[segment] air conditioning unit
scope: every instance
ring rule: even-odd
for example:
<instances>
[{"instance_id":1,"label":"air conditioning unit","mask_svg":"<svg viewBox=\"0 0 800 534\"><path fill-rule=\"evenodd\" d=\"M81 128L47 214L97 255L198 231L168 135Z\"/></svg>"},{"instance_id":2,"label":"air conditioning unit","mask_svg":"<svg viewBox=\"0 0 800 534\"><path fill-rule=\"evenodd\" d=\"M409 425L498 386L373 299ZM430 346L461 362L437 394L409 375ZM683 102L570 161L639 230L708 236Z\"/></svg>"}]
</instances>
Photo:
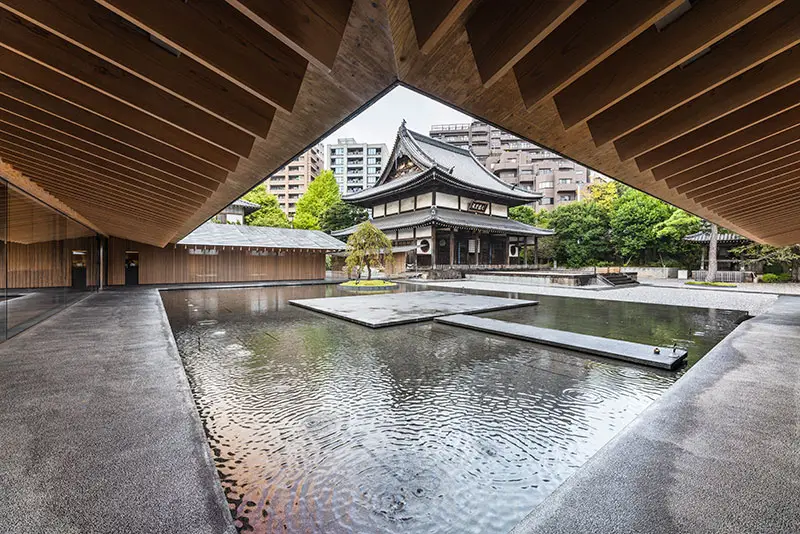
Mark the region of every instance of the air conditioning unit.
<instances>
[{"instance_id":1,"label":"air conditioning unit","mask_svg":"<svg viewBox=\"0 0 800 534\"><path fill-rule=\"evenodd\" d=\"M508 254L509 258L514 258L519 256L519 246L516 244L509 244L508 249Z\"/></svg>"},{"instance_id":2,"label":"air conditioning unit","mask_svg":"<svg viewBox=\"0 0 800 534\"><path fill-rule=\"evenodd\" d=\"M432 244L430 239L426 238L417 240L417 247L416 251L418 255L430 255L432 252Z\"/></svg>"}]
</instances>

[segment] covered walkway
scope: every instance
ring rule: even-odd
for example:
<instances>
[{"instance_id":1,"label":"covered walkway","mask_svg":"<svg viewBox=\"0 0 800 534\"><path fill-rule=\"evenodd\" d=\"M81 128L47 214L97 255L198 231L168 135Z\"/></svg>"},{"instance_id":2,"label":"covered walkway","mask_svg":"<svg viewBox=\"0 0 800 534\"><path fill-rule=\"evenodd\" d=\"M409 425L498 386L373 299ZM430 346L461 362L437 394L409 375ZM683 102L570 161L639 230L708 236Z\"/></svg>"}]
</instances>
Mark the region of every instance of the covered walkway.
<instances>
[{"instance_id":1,"label":"covered walkway","mask_svg":"<svg viewBox=\"0 0 800 534\"><path fill-rule=\"evenodd\" d=\"M0 345L0 452L3 458L0 468L0 530L19 534L36 533L85 534L96 533L182 533L215 534L235 532L187 381L158 292L152 288L134 291L106 292L94 295Z\"/></svg>"}]
</instances>

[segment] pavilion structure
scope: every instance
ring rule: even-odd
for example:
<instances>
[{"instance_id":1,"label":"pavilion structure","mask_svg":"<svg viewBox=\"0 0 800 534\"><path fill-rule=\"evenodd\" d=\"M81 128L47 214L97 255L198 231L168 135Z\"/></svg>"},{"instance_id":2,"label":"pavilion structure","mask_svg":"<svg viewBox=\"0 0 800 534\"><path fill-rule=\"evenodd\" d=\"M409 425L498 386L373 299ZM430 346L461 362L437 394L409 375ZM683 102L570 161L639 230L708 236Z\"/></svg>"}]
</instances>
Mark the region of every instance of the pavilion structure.
<instances>
[{"instance_id":1,"label":"pavilion structure","mask_svg":"<svg viewBox=\"0 0 800 534\"><path fill-rule=\"evenodd\" d=\"M533 203L541 199L541 194L506 184L480 164L469 151L409 130L402 122L386 168L374 187L343 197L345 202L372 209L372 223L388 235L393 244L395 271L400 263L416 269L445 268L495 267L528 264L527 247L533 244L534 264L538 263L538 237L553 235L552 231L534 227L509 218L508 211L510 207ZM357 225L332 233L338 237L346 237L356 231Z\"/></svg>"}]
</instances>

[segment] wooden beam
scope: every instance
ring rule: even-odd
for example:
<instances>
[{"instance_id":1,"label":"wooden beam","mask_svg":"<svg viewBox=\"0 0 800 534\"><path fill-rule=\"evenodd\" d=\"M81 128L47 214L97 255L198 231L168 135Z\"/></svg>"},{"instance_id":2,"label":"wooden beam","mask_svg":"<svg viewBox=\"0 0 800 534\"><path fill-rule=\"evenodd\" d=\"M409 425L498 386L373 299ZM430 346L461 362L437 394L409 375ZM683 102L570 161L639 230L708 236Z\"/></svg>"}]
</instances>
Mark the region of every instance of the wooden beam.
<instances>
[{"instance_id":1,"label":"wooden beam","mask_svg":"<svg viewBox=\"0 0 800 534\"><path fill-rule=\"evenodd\" d=\"M198 174L146 153L86 129L0 94L0 121L6 122L63 143L160 178L167 181L178 180L213 188L222 181Z\"/></svg>"},{"instance_id":2,"label":"wooden beam","mask_svg":"<svg viewBox=\"0 0 800 534\"><path fill-rule=\"evenodd\" d=\"M553 95L574 81L629 42L655 22L681 5L684 0L591 0L582 6L514 66L514 72L526 107L531 108Z\"/></svg>"},{"instance_id":3,"label":"wooden beam","mask_svg":"<svg viewBox=\"0 0 800 534\"><path fill-rule=\"evenodd\" d=\"M741 213L730 215L732 221L749 225L773 229L785 226L795 221L800 214L800 205L795 198L787 198L780 202L774 203Z\"/></svg>"},{"instance_id":4,"label":"wooden beam","mask_svg":"<svg viewBox=\"0 0 800 534\"><path fill-rule=\"evenodd\" d=\"M722 215L737 209L742 208L747 209L765 201L771 201L783 197L789 192L793 197L797 197L796 193L800 190L800 184L797 179L800 174L796 173L792 173L782 177L782 181L772 182L769 185L765 184L758 184L759 190L753 186L750 191L744 193L741 197L728 199L727 201L708 208Z\"/></svg>"},{"instance_id":5,"label":"wooden beam","mask_svg":"<svg viewBox=\"0 0 800 534\"><path fill-rule=\"evenodd\" d=\"M188 2L177 0L96 0L102 5L240 87L287 113L292 111L309 62L228 4L217 0L199 0Z\"/></svg>"},{"instance_id":6,"label":"wooden beam","mask_svg":"<svg viewBox=\"0 0 800 534\"><path fill-rule=\"evenodd\" d=\"M800 2L788 2L778 6L718 43L703 55L682 68L674 68L593 118L588 123L595 144L599 146L616 139L710 90L753 67L800 43Z\"/></svg>"},{"instance_id":7,"label":"wooden beam","mask_svg":"<svg viewBox=\"0 0 800 534\"><path fill-rule=\"evenodd\" d=\"M614 145L621 160L626 160L639 155L734 111L800 80L800 47L796 46L728 81L714 89L667 113L615 141Z\"/></svg>"},{"instance_id":8,"label":"wooden beam","mask_svg":"<svg viewBox=\"0 0 800 534\"><path fill-rule=\"evenodd\" d=\"M260 0L226 0L233 6L298 54L325 71L332 69L346 28L353 0L273 0L264 2Z\"/></svg>"},{"instance_id":9,"label":"wooden beam","mask_svg":"<svg viewBox=\"0 0 800 534\"><path fill-rule=\"evenodd\" d=\"M228 171L193 156L164 143L133 130L36 89L4 75L0 73L0 92L5 98L15 100L26 106L52 115L58 121L66 121L86 130L100 134L108 138L168 161L185 169L221 182L227 178Z\"/></svg>"},{"instance_id":10,"label":"wooden beam","mask_svg":"<svg viewBox=\"0 0 800 534\"><path fill-rule=\"evenodd\" d=\"M177 181L163 181L158 179L115 164L94 156L9 125L3 124L0 128L0 141L13 144L34 152L42 153L54 158L64 160L81 167L92 169L105 177L115 176L125 181L132 181L167 190L184 191L187 196L192 194L207 198L211 191L195 186L189 186Z\"/></svg>"},{"instance_id":11,"label":"wooden beam","mask_svg":"<svg viewBox=\"0 0 800 534\"><path fill-rule=\"evenodd\" d=\"M582 5L587 0L507 0L500 5L494 2L485 2L479 5L466 23L466 30L480 76L485 88L489 87L511 70L513 66Z\"/></svg>"},{"instance_id":12,"label":"wooden beam","mask_svg":"<svg viewBox=\"0 0 800 534\"><path fill-rule=\"evenodd\" d=\"M786 130L793 129L798 133L794 127L800 124L800 107L795 107L790 110L744 129L730 136L721 139L704 147L652 169L654 177L659 181L684 171L698 167L702 164L710 162L736 151L746 152L743 148L768 138Z\"/></svg>"},{"instance_id":13,"label":"wooden beam","mask_svg":"<svg viewBox=\"0 0 800 534\"><path fill-rule=\"evenodd\" d=\"M736 133L749 126L788 110L800 106L800 83L794 83L767 96L719 118L676 139L638 156L635 161L640 171L647 170L672 160L682 155L701 148L717 140Z\"/></svg>"},{"instance_id":14,"label":"wooden beam","mask_svg":"<svg viewBox=\"0 0 800 534\"><path fill-rule=\"evenodd\" d=\"M743 166L745 169L735 173L727 172L719 173L725 180L725 184L718 184L718 176L710 177L708 184L703 186L694 188L686 193L687 197L693 199L705 198L716 195L717 191L724 192L728 191L730 187L738 187L739 184L748 183L752 183L752 179L764 179L765 175L793 170L794 166L800 163L800 158L796 155L791 154L780 158L776 158L764 164L757 167L753 167Z\"/></svg>"},{"instance_id":15,"label":"wooden beam","mask_svg":"<svg viewBox=\"0 0 800 534\"><path fill-rule=\"evenodd\" d=\"M37 62L59 73L173 125L185 131L238 155L248 157L254 141L253 136L119 68L87 51L77 47L8 11L0 8L0 45Z\"/></svg>"},{"instance_id":16,"label":"wooden beam","mask_svg":"<svg viewBox=\"0 0 800 534\"><path fill-rule=\"evenodd\" d=\"M726 183L713 191L713 192L695 196L693 201L705 207L713 208L760 191L762 188L781 183L787 180L794 180L800 168L800 163L795 163L781 168L773 173L768 171L764 174L734 183Z\"/></svg>"},{"instance_id":17,"label":"wooden beam","mask_svg":"<svg viewBox=\"0 0 800 534\"><path fill-rule=\"evenodd\" d=\"M748 161L755 158L767 156L773 151L789 145L790 146L800 143L800 125L798 125L733 152L684 171L672 175L667 179L670 187L688 183L709 175Z\"/></svg>"},{"instance_id":18,"label":"wooden beam","mask_svg":"<svg viewBox=\"0 0 800 534\"><path fill-rule=\"evenodd\" d=\"M140 191L155 196L159 196L173 200L178 199L185 204L194 208L201 207L207 197L196 192L186 191L168 184L147 184L133 181L122 175L111 172L104 173L91 163L83 162L75 158L49 150L45 147L29 146L23 143L16 144L13 140L0 139L0 152L10 158L20 159L35 165L45 165L51 168L58 169L66 176L77 176L91 180L96 184L110 184L119 188L120 193L127 191Z\"/></svg>"},{"instance_id":19,"label":"wooden beam","mask_svg":"<svg viewBox=\"0 0 800 534\"><path fill-rule=\"evenodd\" d=\"M135 130L229 171L236 170L239 159L236 155L150 115L97 91L87 90L86 86L0 46L0 71L11 78L112 121Z\"/></svg>"},{"instance_id":20,"label":"wooden beam","mask_svg":"<svg viewBox=\"0 0 800 534\"><path fill-rule=\"evenodd\" d=\"M144 164L137 160L127 156L123 156L104 148L100 147L29 120L0 109L0 130L44 145L56 150L72 154L77 157L87 158L106 166L111 165L116 169L125 169L125 173L135 173L135 176L148 176L165 183L173 183L192 190L199 190L214 191L220 183L207 179L186 180Z\"/></svg>"},{"instance_id":21,"label":"wooden beam","mask_svg":"<svg viewBox=\"0 0 800 534\"><path fill-rule=\"evenodd\" d=\"M746 160L695 179L689 180L683 177L677 176L670 177L666 181L668 187L673 188L680 194L688 193L704 186L724 180L743 172L754 171L762 165L775 164L780 164L780 160L787 161L794 161L793 156L800 153L800 142L793 142L755 157Z\"/></svg>"},{"instance_id":22,"label":"wooden beam","mask_svg":"<svg viewBox=\"0 0 800 534\"><path fill-rule=\"evenodd\" d=\"M449 30L464 13L471 4L471 0L438 0L434 1L426 0L408 0L409 7L419 49L424 54L429 54Z\"/></svg>"},{"instance_id":23,"label":"wooden beam","mask_svg":"<svg viewBox=\"0 0 800 534\"><path fill-rule=\"evenodd\" d=\"M118 16L91 0L72 0L67 4L58 0L3 0L0 5L19 16L44 28L72 44L96 55L120 68L140 77L176 97L182 99L254 136L265 138L274 115L275 108L186 56L173 54L151 41L147 35L124 22Z\"/></svg>"},{"instance_id":24,"label":"wooden beam","mask_svg":"<svg viewBox=\"0 0 800 534\"><path fill-rule=\"evenodd\" d=\"M153 205L163 205L167 209L180 205L175 214L184 213L188 215L203 204L191 199L183 201L176 195L163 192L154 188L147 189L137 184L109 178L101 182L97 182L95 173L81 169L76 169L71 165L63 164L50 158L34 158L0 145L0 157L23 170L37 170L48 173L57 179L59 183L89 194L95 191L105 191L119 199L123 193L126 199L130 198L134 202L138 200L145 202L152 200Z\"/></svg>"},{"instance_id":25,"label":"wooden beam","mask_svg":"<svg viewBox=\"0 0 800 534\"><path fill-rule=\"evenodd\" d=\"M795 228L795 229L786 230L785 228L778 232L773 234L768 234L764 236L764 239L768 239L770 243L775 243L779 246L789 246L800 242L800 229Z\"/></svg>"},{"instance_id":26,"label":"wooden beam","mask_svg":"<svg viewBox=\"0 0 800 534\"><path fill-rule=\"evenodd\" d=\"M675 67L688 60L711 45L729 35L782 1L778 0L746 0L735 2L728 0L705 0L694 5L684 14L661 30L652 26L597 66L555 95L555 102L565 128L569 128L596 115Z\"/></svg>"}]
</instances>

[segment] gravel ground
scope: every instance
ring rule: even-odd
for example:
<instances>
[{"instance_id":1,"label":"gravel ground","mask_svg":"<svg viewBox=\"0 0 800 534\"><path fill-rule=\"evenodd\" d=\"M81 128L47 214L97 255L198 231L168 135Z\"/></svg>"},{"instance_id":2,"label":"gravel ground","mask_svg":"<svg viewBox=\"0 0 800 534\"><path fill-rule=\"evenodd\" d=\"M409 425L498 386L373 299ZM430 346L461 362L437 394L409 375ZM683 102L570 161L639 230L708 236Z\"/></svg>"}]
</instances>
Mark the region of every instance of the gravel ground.
<instances>
[{"instance_id":1,"label":"gravel ground","mask_svg":"<svg viewBox=\"0 0 800 534\"><path fill-rule=\"evenodd\" d=\"M660 287L679 288L685 288L722 291L731 292L738 292L787 295L800 295L800 283L780 283L776 284L752 283L738 284L736 288L693 286L687 286L684 280L680 280L670 279L666 280L656 279L645 279L640 281L641 284Z\"/></svg>"},{"instance_id":2,"label":"gravel ground","mask_svg":"<svg viewBox=\"0 0 800 534\"><path fill-rule=\"evenodd\" d=\"M451 281L425 282L426 287L460 288L487 291L515 292L603 300L610 300L694 307L739 310L744 310L755 316L762 313L776 301L778 295L730 290L726 291L707 291L685 288L661 287L642 285L626 288L604 290L590 289L580 289L564 287L544 286L459 280Z\"/></svg>"}]
</instances>

